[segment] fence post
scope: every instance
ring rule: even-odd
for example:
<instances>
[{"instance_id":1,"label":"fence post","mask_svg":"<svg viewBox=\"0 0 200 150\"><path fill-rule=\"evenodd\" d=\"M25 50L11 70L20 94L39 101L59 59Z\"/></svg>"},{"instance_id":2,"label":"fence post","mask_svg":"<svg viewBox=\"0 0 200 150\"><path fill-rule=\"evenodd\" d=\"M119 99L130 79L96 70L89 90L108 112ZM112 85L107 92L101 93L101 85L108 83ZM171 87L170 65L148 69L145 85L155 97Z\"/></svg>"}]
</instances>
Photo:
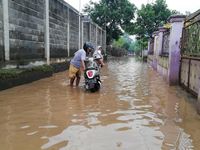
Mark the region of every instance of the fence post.
<instances>
[{"instance_id":1,"label":"fence post","mask_svg":"<svg viewBox=\"0 0 200 150\"><path fill-rule=\"evenodd\" d=\"M70 34L70 20L69 15L70 11L69 10L69 5L67 9L68 9L68 10L67 14L68 12L67 17L68 21L67 28L67 42L68 44L67 45L68 57L70 57L70 42L69 38Z\"/></svg>"},{"instance_id":2,"label":"fence post","mask_svg":"<svg viewBox=\"0 0 200 150\"><path fill-rule=\"evenodd\" d=\"M163 44L163 37L164 33L166 30L167 29L163 27L159 27L159 35L158 33L159 39L158 51L158 55L161 55L162 54Z\"/></svg>"},{"instance_id":3,"label":"fence post","mask_svg":"<svg viewBox=\"0 0 200 150\"><path fill-rule=\"evenodd\" d=\"M150 47L150 39L148 39L148 53L149 55L151 50Z\"/></svg>"},{"instance_id":4,"label":"fence post","mask_svg":"<svg viewBox=\"0 0 200 150\"><path fill-rule=\"evenodd\" d=\"M107 44L106 40L107 36L106 30L105 28L104 35L104 42L105 48L104 46L105 50L106 50L107 46ZM106 51L105 51L105 52L106 52Z\"/></svg>"},{"instance_id":5,"label":"fence post","mask_svg":"<svg viewBox=\"0 0 200 150\"><path fill-rule=\"evenodd\" d=\"M84 41L84 23L86 22L82 21L82 34L81 32L82 38L81 47L83 47Z\"/></svg>"},{"instance_id":6,"label":"fence post","mask_svg":"<svg viewBox=\"0 0 200 150\"><path fill-rule=\"evenodd\" d=\"M197 111L200 115L200 75L199 77L198 80L199 78L198 83L198 94L197 107Z\"/></svg>"},{"instance_id":7,"label":"fence post","mask_svg":"<svg viewBox=\"0 0 200 150\"><path fill-rule=\"evenodd\" d=\"M98 39L97 28L98 30L97 24L95 24L96 28L96 36L95 34L96 38L96 49L98 45Z\"/></svg>"},{"instance_id":8,"label":"fence post","mask_svg":"<svg viewBox=\"0 0 200 150\"><path fill-rule=\"evenodd\" d=\"M89 40L91 43L91 21L89 21Z\"/></svg>"},{"instance_id":9,"label":"fence post","mask_svg":"<svg viewBox=\"0 0 200 150\"><path fill-rule=\"evenodd\" d=\"M101 45L103 48L103 29L101 27Z\"/></svg>"},{"instance_id":10,"label":"fence post","mask_svg":"<svg viewBox=\"0 0 200 150\"><path fill-rule=\"evenodd\" d=\"M49 0L45 0L45 55L48 66L50 63L50 48L49 33Z\"/></svg>"},{"instance_id":11,"label":"fence post","mask_svg":"<svg viewBox=\"0 0 200 150\"><path fill-rule=\"evenodd\" d=\"M158 73L161 74L165 79L167 75L167 74L165 70L163 65L164 65L163 63L164 57L162 57L164 54L163 47L164 49L164 33L166 30L166 28L164 27L159 27L159 31L158 36L159 36L158 40L158 44L157 59L158 60L157 69Z\"/></svg>"},{"instance_id":12,"label":"fence post","mask_svg":"<svg viewBox=\"0 0 200 150\"><path fill-rule=\"evenodd\" d=\"M181 59L180 52L180 39L182 35L182 30L184 22L185 16L183 15L174 15L169 18L170 24L171 22L171 27L169 41L169 66L168 77L168 81L170 85L174 85L178 84L179 80L180 62L180 57Z\"/></svg>"},{"instance_id":13,"label":"fence post","mask_svg":"<svg viewBox=\"0 0 200 150\"><path fill-rule=\"evenodd\" d=\"M8 0L3 0L3 4L2 2L3 6L3 24L4 40L4 44L5 56L4 56L6 61L9 61L10 59L10 48L9 33L9 22L8 7Z\"/></svg>"},{"instance_id":14,"label":"fence post","mask_svg":"<svg viewBox=\"0 0 200 150\"><path fill-rule=\"evenodd\" d=\"M154 41L154 45L153 49L154 53L153 59L152 66L156 71L157 69L157 62L158 64L157 60L158 62L157 57L158 51L157 53L158 47L158 31L157 31L153 33Z\"/></svg>"},{"instance_id":15,"label":"fence post","mask_svg":"<svg viewBox=\"0 0 200 150\"><path fill-rule=\"evenodd\" d=\"M78 32L79 38L79 49L81 49L81 11L80 13L81 9L81 0L79 0L79 15L78 13L79 17L79 34Z\"/></svg>"}]
</instances>

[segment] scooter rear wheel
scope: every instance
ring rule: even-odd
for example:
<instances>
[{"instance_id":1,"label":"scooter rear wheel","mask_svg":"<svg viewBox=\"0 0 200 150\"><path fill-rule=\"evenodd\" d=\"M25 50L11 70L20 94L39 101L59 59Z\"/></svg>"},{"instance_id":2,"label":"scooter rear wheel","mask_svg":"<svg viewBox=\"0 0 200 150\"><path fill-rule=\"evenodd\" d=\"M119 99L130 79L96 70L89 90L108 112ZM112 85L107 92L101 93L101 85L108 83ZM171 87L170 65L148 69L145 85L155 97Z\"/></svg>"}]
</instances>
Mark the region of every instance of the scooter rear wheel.
<instances>
[{"instance_id":1,"label":"scooter rear wheel","mask_svg":"<svg viewBox=\"0 0 200 150\"><path fill-rule=\"evenodd\" d=\"M100 88L100 84L98 83L96 84L95 84L94 88L90 89L91 92L95 92L99 90Z\"/></svg>"}]
</instances>

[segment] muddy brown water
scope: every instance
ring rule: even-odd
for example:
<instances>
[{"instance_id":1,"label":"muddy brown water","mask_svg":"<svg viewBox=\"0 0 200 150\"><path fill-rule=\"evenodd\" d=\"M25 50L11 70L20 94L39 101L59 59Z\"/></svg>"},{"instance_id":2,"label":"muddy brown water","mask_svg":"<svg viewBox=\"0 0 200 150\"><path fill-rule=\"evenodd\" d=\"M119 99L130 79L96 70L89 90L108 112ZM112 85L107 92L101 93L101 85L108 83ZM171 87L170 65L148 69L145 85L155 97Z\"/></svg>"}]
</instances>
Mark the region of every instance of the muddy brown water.
<instances>
[{"instance_id":1,"label":"muddy brown water","mask_svg":"<svg viewBox=\"0 0 200 150\"><path fill-rule=\"evenodd\" d=\"M179 149L181 150L200 149L200 119L195 110L195 100L178 86L169 87L159 74L146 64L135 60L134 58L111 59L101 71L103 83L101 90L95 93L85 92L83 86L83 79L79 88L69 88L67 72L59 73L50 78L43 79L32 83L5 90L0 92L0 150L101 150L161 150L159 149L170 150Z\"/></svg>"}]
</instances>

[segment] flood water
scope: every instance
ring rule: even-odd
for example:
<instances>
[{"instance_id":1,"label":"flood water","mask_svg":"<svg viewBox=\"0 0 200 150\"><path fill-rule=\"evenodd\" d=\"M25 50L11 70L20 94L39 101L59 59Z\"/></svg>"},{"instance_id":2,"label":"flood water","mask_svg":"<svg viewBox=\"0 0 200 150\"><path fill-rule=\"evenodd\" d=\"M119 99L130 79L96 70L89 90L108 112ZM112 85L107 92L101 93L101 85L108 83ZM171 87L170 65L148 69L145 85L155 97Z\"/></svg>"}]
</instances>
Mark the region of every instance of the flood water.
<instances>
[{"instance_id":1,"label":"flood water","mask_svg":"<svg viewBox=\"0 0 200 150\"><path fill-rule=\"evenodd\" d=\"M102 70L101 74L103 82L102 87L99 92L93 93L84 91L83 84L83 80L79 88L70 88L68 82L68 72L59 73L50 78L43 79L32 83L5 90L0 92L0 150L95 150L161 150L185 150L200 149L200 118L196 112L193 98L179 87L169 87L159 74L152 69L148 64L137 61L133 58L111 59Z\"/></svg>"}]
</instances>

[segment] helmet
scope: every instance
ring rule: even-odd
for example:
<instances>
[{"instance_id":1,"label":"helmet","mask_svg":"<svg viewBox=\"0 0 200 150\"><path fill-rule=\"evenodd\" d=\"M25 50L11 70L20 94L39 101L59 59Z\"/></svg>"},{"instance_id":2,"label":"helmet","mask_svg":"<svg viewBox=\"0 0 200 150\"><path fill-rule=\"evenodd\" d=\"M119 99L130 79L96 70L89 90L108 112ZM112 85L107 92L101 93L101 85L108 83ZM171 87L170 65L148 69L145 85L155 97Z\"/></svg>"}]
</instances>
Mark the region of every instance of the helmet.
<instances>
[{"instance_id":1,"label":"helmet","mask_svg":"<svg viewBox=\"0 0 200 150\"><path fill-rule=\"evenodd\" d=\"M89 42L85 42L83 46L83 48L86 52L88 48L92 49L93 50L94 49L93 45Z\"/></svg>"},{"instance_id":2,"label":"helmet","mask_svg":"<svg viewBox=\"0 0 200 150\"><path fill-rule=\"evenodd\" d=\"M95 51L93 55L94 60L102 59L102 56L99 52Z\"/></svg>"},{"instance_id":3,"label":"helmet","mask_svg":"<svg viewBox=\"0 0 200 150\"><path fill-rule=\"evenodd\" d=\"M98 46L97 48L98 50L103 48L101 47L103 46Z\"/></svg>"}]
</instances>

